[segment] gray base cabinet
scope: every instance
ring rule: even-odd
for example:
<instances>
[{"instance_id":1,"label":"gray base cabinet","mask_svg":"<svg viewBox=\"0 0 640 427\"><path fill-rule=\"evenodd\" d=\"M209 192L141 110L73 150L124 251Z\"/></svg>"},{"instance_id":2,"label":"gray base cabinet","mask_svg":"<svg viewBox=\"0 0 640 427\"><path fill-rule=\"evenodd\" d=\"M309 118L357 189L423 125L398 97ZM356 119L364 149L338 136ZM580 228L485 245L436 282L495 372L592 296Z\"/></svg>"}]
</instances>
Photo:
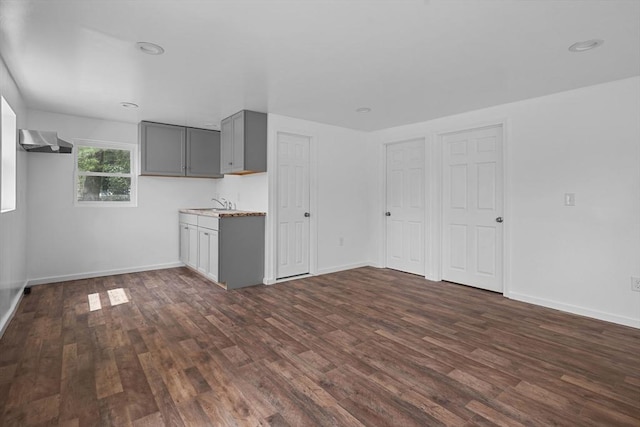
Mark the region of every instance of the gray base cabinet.
<instances>
[{"instance_id":1,"label":"gray base cabinet","mask_svg":"<svg viewBox=\"0 0 640 427\"><path fill-rule=\"evenodd\" d=\"M214 281L226 289L235 289L263 283L264 269L264 242L265 216L211 217L180 213L180 260L186 265L210 280Z\"/></svg>"},{"instance_id":2,"label":"gray base cabinet","mask_svg":"<svg viewBox=\"0 0 640 427\"><path fill-rule=\"evenodd\" d=\"M219 178L223 176L220 172L220 132L211 130L192 128L144 121L139 123L140 157L141 175Z\"/></svg>"},{"instance_id":3,"label":"gray base cabinet","mask_svg":"<svg viewBox=\"0 0 640 427\"><path fill-rule=\"evenodd\" d=\"M197 220L195 215L188 215L180 218L179 226L180 230L180 260L186 265L192 268L197 268L198 260L198 235Z\"/></svg>"},{"instance_id":4,"label":"gray base cabinet","mask_svg":"<svg viewBox=\"0 0 640 427\"><path fill-rule=\"evenodd\" d=\"M218 231L216 230L199 227L198 230L198 258L197 271L213 281L218 282L219 266L218 267L219 257L219 244Z\"/></svg>"},{"instance_id":5,"label":"gray base cabinet","mask_svg":"<svg viewBox=\"0 0 640 427\"><path fill-rule=\"evenodd\" d=\"M219 239L219 272L218 281L225 284L227 289L234 289L263 283L264 273L264 250L265 216L246 216L244 217L226 217L220 218Z\"/></svg>"},{"instance_id":6,"label":"gray base cabinet","mask_svg":"<svg viewBox=\"0 0 640 427\"><path fill-rule=\"evenodd\" d=\"M221 121L221 155L220 172L224 174L247 174L267 171L267 114L247 110L243 110Z\"/></svg>"}]
</instances>

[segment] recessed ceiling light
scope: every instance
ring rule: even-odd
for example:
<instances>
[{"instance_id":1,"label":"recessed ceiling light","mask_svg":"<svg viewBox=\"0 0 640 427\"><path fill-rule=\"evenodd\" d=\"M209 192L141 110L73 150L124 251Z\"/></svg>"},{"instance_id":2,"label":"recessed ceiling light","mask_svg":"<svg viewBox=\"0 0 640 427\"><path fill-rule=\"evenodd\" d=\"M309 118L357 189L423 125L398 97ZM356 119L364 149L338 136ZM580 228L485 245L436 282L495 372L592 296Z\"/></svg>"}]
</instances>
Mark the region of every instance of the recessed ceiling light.
<instances>
[{"instance_id":1,"label":"recessed ceiling light","mask_svg":"<svg viewBox=\"0 0 640 427\"><path fill-rule=\"evenodd\" d=\"M596 48L600 46L604 43L604 40L598 39L593 39L589 40L575 43L569 47L569 51L574 52L581 52L589 50Z\"/></svg>"},{"instance_id":2,"label":"recessed ceiling light","mask_svg":"<svg viewBox=\"0 0 640 427\"><path fill-rule=\"evenodd\" d=\"M156 44L148 42L140 42L136 43L136 48L140 51L146 54L153 55L160 55L164 53L164 49L160 46Z\"/></svg>"},{"instance_id":3,"label":"recessed ceiling light","mask_svg":"<svg viewBox=\"0 0 640 427\"><path fill-rule=\"evenodd\" d=\"M130 109L135 109L139 107L139 105L131 102L121 102L120 105L125 108Z\"/></svg>"},{"instance_id":4,"label":"recessed ceiling light","mask_svg":"<svg viewBox=\"0 0 640 427\"><path fill-rule=\"evenodd\" d=\"M372 111L371 108L367 107L361 107L356 109L356 112L361 113L368 113Z\"/></svg>"}]
</instances>

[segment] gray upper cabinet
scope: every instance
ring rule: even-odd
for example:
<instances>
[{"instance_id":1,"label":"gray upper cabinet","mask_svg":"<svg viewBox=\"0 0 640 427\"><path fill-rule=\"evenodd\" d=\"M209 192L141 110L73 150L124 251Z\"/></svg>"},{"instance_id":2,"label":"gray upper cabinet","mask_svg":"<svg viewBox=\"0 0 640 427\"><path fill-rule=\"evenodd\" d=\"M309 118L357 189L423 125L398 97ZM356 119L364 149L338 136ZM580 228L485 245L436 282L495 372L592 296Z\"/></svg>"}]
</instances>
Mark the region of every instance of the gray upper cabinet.
<instances>
[{"instance_id":1,"label":"gray upper cabinet","mask_svg":"<svg viewBox=\"0 0 640 427\"><path fill-rule=\"evenodd\" d=\"M216 178L220 178L220 132L215 131L142 121L139 125L139 129L141 160L141 175L180 176Z\"/></svg>"},{"instance_id":2,"label":"gray upper cabinet","mask_svg":"<svg viewBox=\"0 0 640 427\"><path fill-rule=\"evenodd\" d=\"M221 156L220 173L227 174L232 172L233 160L233 152L234 148L233 139L233 127L232 116L221 121Z\"/></svg>"},{"instance_id":3,"label":"gray upper cabinet","mask_svg":"<svg viewBox=\"0 0 640 427\"><path fill-rule=\"evenodd\" d=\"M141 175L185 176L185 158L186 136L184 127L171 125L147 122L141 122L139 125L139 131L141 155Z\"/></svg>"},{"instance_id":4,"label":"gray upper cabinet","mask_svg":"<svg viewBox=\"0 0 640 427\"><path fill-rule=\"evenodd\" d=\"M221 125L221 164L220 169L222 174L246 174L260 172L266 172L267 168L267 114L246 110L244 110L222 120Z\"/></svg>"},{"instance_id":5,"label":"gray upper cabinet","mask_svg":"<svg viewBox=\"0 0 640 427\"><path fill-rule=\"evenodd\" d=\"M222 177L220 170L220 132L208 130L192 128L186 128L187 135L186 154L187 161L186 176L197 177L207 177L218 178Z\"/></svg>"}]
</instances>

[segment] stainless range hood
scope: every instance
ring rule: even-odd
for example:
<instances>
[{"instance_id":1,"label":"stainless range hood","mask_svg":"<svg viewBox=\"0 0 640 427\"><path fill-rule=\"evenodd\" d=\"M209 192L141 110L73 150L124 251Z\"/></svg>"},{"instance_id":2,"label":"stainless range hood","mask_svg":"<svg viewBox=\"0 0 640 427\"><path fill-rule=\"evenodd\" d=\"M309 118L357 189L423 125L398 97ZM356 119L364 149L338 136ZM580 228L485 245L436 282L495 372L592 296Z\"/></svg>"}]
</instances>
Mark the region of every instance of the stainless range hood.
<instances>
[{"instance_id":1,"label":"stainless range hood","mask_svg":"<svg viewBox=\"0 0 640 427\"><path fill-rule=\"evenodd\" d=\"M72 153L73 144L58 138L56 131L40 131L20 129L19 132L19 142L26 151L32 152L55 153Z\"/></svg>"}]
</instances>

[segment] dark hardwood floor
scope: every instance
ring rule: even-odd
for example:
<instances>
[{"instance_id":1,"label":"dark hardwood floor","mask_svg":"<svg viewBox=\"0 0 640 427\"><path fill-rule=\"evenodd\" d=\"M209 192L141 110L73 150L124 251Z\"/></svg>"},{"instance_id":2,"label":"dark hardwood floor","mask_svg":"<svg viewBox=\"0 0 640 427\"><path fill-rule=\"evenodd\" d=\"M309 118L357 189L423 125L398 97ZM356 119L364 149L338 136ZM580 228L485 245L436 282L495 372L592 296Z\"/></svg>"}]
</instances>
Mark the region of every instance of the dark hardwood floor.
<instances>
[{"instance_id":1,"label":"dark hardwood floor","mask_svg":"<svg viewBox=\"0 0 640 427\"><path fill-rule=\"evenodd\" d=\"M225 291L182 268L37 286L24 299L0 343L0 425L141 426L269 425L274 426L471 426L553 426L640 426L640 330L633 329L509 300L499 295L449 283L433 283L412 275L386 270L365 268L237 291ZM131 302L111 307L106 290L123 287ZM99 292L103 309L90 312L86 295Z\"/></svg>"}]
</instances>

